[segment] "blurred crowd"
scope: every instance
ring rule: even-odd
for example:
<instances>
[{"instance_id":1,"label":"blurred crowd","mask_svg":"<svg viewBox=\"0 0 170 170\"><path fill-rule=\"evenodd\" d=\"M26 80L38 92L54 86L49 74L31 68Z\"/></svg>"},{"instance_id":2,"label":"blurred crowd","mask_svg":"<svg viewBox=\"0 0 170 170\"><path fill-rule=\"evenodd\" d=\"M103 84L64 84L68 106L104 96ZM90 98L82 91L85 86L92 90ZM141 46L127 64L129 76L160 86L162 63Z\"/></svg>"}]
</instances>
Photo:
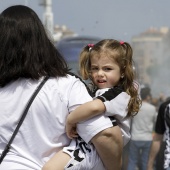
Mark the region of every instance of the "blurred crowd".
<instances>
[{"instance_id":1,"label":"blurred crowd","mask_svg":"<svg viewBox=\"0 0 170 170\"><path fill-rule=\"evenodd\" d=\"M124 147L123 156L123 163L122 170L164 170L165 158L166 155L164 155L166 147L166 138L164 137L166 126L165 128L164 122L164 118L165 110L170 102L170 97L160 94L157 98L153 98L152 95L152 91L150 87L142 87L140 90L140 94L142 101L142 105L137 115L133 117L131 124L131 139L129 143ZM159 145L155 145L155 141L159 141ZM160 135L162 138L157 139Z\"/></svg>"}]
</instances>

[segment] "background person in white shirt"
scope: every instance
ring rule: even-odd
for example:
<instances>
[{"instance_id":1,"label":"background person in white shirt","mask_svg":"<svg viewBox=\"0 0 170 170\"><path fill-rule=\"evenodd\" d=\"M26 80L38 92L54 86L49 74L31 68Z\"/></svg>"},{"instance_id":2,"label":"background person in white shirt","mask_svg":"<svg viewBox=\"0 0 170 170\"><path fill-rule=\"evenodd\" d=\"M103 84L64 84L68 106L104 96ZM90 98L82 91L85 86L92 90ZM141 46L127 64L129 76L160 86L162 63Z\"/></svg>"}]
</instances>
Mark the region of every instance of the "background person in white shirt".
<instances>
[{"instance_id":1,"label":"background person in white shirt","mask_svg":"<svg viewBox=\"0 0 170 170\"><path fill-rule=\"evenodd\" d=\"M142 105L137 115L133 118L132 122L132 126L131 135L132 135L129 148L128 167L127 169L130 170L136 170L136 168L139 164L140 166L140 170L146 170L149 156L149 153L153 137L154 126L156 122L157 113L156 108L155 106L151 104L151 91L149 87L143 87L145 88L141 88L140 93L142 101Z\"/></svg>"}]
</instances>

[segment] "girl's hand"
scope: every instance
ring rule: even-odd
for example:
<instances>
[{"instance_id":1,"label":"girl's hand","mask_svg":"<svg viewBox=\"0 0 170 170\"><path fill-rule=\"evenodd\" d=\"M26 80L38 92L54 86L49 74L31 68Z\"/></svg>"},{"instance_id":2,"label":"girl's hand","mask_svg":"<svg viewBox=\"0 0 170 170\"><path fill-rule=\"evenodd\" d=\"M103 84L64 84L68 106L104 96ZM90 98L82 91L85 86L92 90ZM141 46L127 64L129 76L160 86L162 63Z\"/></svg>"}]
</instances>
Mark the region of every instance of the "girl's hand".
<instances>
[{"instance_id":1,"label":"girl's hand","mask_svg":"<svg viewBox=\"0 0 170 170\"><path fill-rule=\"evenodd\" d=\"M76 129L76 124L75 123L71 123L70 119L69 118L69 114L66 121L66 133L69 138L72 139L76 137L78 137L78 135Z\"/></svg>"}]
</instances>

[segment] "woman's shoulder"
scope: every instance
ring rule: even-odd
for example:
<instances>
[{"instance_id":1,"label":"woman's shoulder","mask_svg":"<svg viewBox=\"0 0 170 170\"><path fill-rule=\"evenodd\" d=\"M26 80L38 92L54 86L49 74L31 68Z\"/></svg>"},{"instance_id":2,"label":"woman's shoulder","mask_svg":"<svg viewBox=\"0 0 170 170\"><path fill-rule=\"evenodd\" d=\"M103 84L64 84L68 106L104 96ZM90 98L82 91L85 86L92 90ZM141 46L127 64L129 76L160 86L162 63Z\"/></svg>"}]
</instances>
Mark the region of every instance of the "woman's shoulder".
<instances>
[{"instance_id":1,"label":"woman's shoulder","mask_svg":"<svg viewBox=\"0 0 170 170\"><path fill-rule=\"evenodd\" d=\"M46 84L48 84L46 85L50 87L48 88L54 88L61 89L59 88L63 89L64 88L65 90L70 87L74 85L73 84L77 81L78 81L75 77L70 75L65 75L67 76L59 77L50 77Z\"/></svg>"},{"instance_id":2,"label":"woman's shoulder","mask_svg":"<svg viewBox=\"0 0 170 170\"><path fill-rule=\"evenodd\" d=\"M50 88L56 89L56 90L65 92L65 93L70 91L70 90L74 89L78 88L76 89L83 88L84 90L85 86L84 83L77 77L73 75L67 74L66 76L62 77L56 77L58 78L53 77L49 78L48 83L47 81L47 86Z\"/></svg>"}]
</instances>

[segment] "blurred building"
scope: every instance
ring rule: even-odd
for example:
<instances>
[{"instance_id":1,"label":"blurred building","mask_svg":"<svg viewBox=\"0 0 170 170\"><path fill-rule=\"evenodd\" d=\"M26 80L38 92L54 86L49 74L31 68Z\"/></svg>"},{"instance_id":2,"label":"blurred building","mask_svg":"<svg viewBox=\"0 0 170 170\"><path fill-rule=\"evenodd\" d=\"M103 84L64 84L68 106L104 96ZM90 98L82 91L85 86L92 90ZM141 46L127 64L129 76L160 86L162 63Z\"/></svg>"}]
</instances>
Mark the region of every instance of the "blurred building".
<instances>
[{"instance_id":1,"label":"blurred building","mask_svg":"<svg viewBox=\"0 0 170 170\"><path fill-rule=\"evenodd\" d=\"M73 36L67 36L70 34L62 34L66 37L64 38L63 38L57 42L56 43L56 47L62 55L63 55L67 62L71 71L78 75L79 75L79 64L78 64L80 52L81 52L83 48L89 44L94 44L98 42L98 41L102 39L98 37L88 36L79 36L81 35Z\"/></svg>"},{"instance_id":2,"label":"blurred building","mask_svg":"<svg viewBox=\"0 0 170 170\"><path fill-rule=\"evenodd\" d=\"M158 81L158 76L164 76L166 73L166 71L164 75L164 72L161 73L161 69L165 66L166 60L167 62L169 57L170 59L170 43L169 28L167 27L163 27L159 29L153 28L149 29L136 36L132 37L132 44L134 55L133 53L135 64L135 65L138 75L138 79L140 83L144 84L148 84L154 88L153 90L158 90L159 87L158 87L157 83L163 83L160 78ZM168 79L167 85L168 87L168 83L170 84ZM163 81L167 81L165 76L165 80Z\"/></svg>"},{"instance_id":3,"label":"blurred building","mask_svg":"<svg viewBox=\"0 0 170 170\"><path fill-rule=\"evenodd\" d=\"M45 27L50 34L53 38L55 42L56 42L68 36L75 36L76 34L72 31L70 30L64 25L61 26L57 25L54 26L52 6L52 0L39 0L39 5L43 6L44 8L43 19L43 23Z\"/></svg>"},{"instance_id":4,"label":"blurred building","mask_svg":"<svg viewBox=\"0 0 170 170\"><path fill-rule=\"evenodd\" d=\"M58 41L64 38L73 36L77 36L77 34L64 25L60 26L61 25L55 25L54 28L54 35L60 35L57 37L59 38L54 40Z\"/></svg>"},{"instance_id":5,"label":"blurred building","mask_svg":"<svg viewBox=\"0 0 170 170\"><path fill-rule=\"evenodd\" d=\"M164 48L164 41L163 41L165 36L168 32L169 29L166 27L167 28L162 28L159 30L154 28L150 28L150 29L132 38L132 45L134 54L134 59L137 66L137 70L139 73L139 77L138 77L141 82L149 84L151 83L151 78L149 75L150 68L155 65L157 65L162 62L162 56Z\"/></svg>"}]
</instances>

